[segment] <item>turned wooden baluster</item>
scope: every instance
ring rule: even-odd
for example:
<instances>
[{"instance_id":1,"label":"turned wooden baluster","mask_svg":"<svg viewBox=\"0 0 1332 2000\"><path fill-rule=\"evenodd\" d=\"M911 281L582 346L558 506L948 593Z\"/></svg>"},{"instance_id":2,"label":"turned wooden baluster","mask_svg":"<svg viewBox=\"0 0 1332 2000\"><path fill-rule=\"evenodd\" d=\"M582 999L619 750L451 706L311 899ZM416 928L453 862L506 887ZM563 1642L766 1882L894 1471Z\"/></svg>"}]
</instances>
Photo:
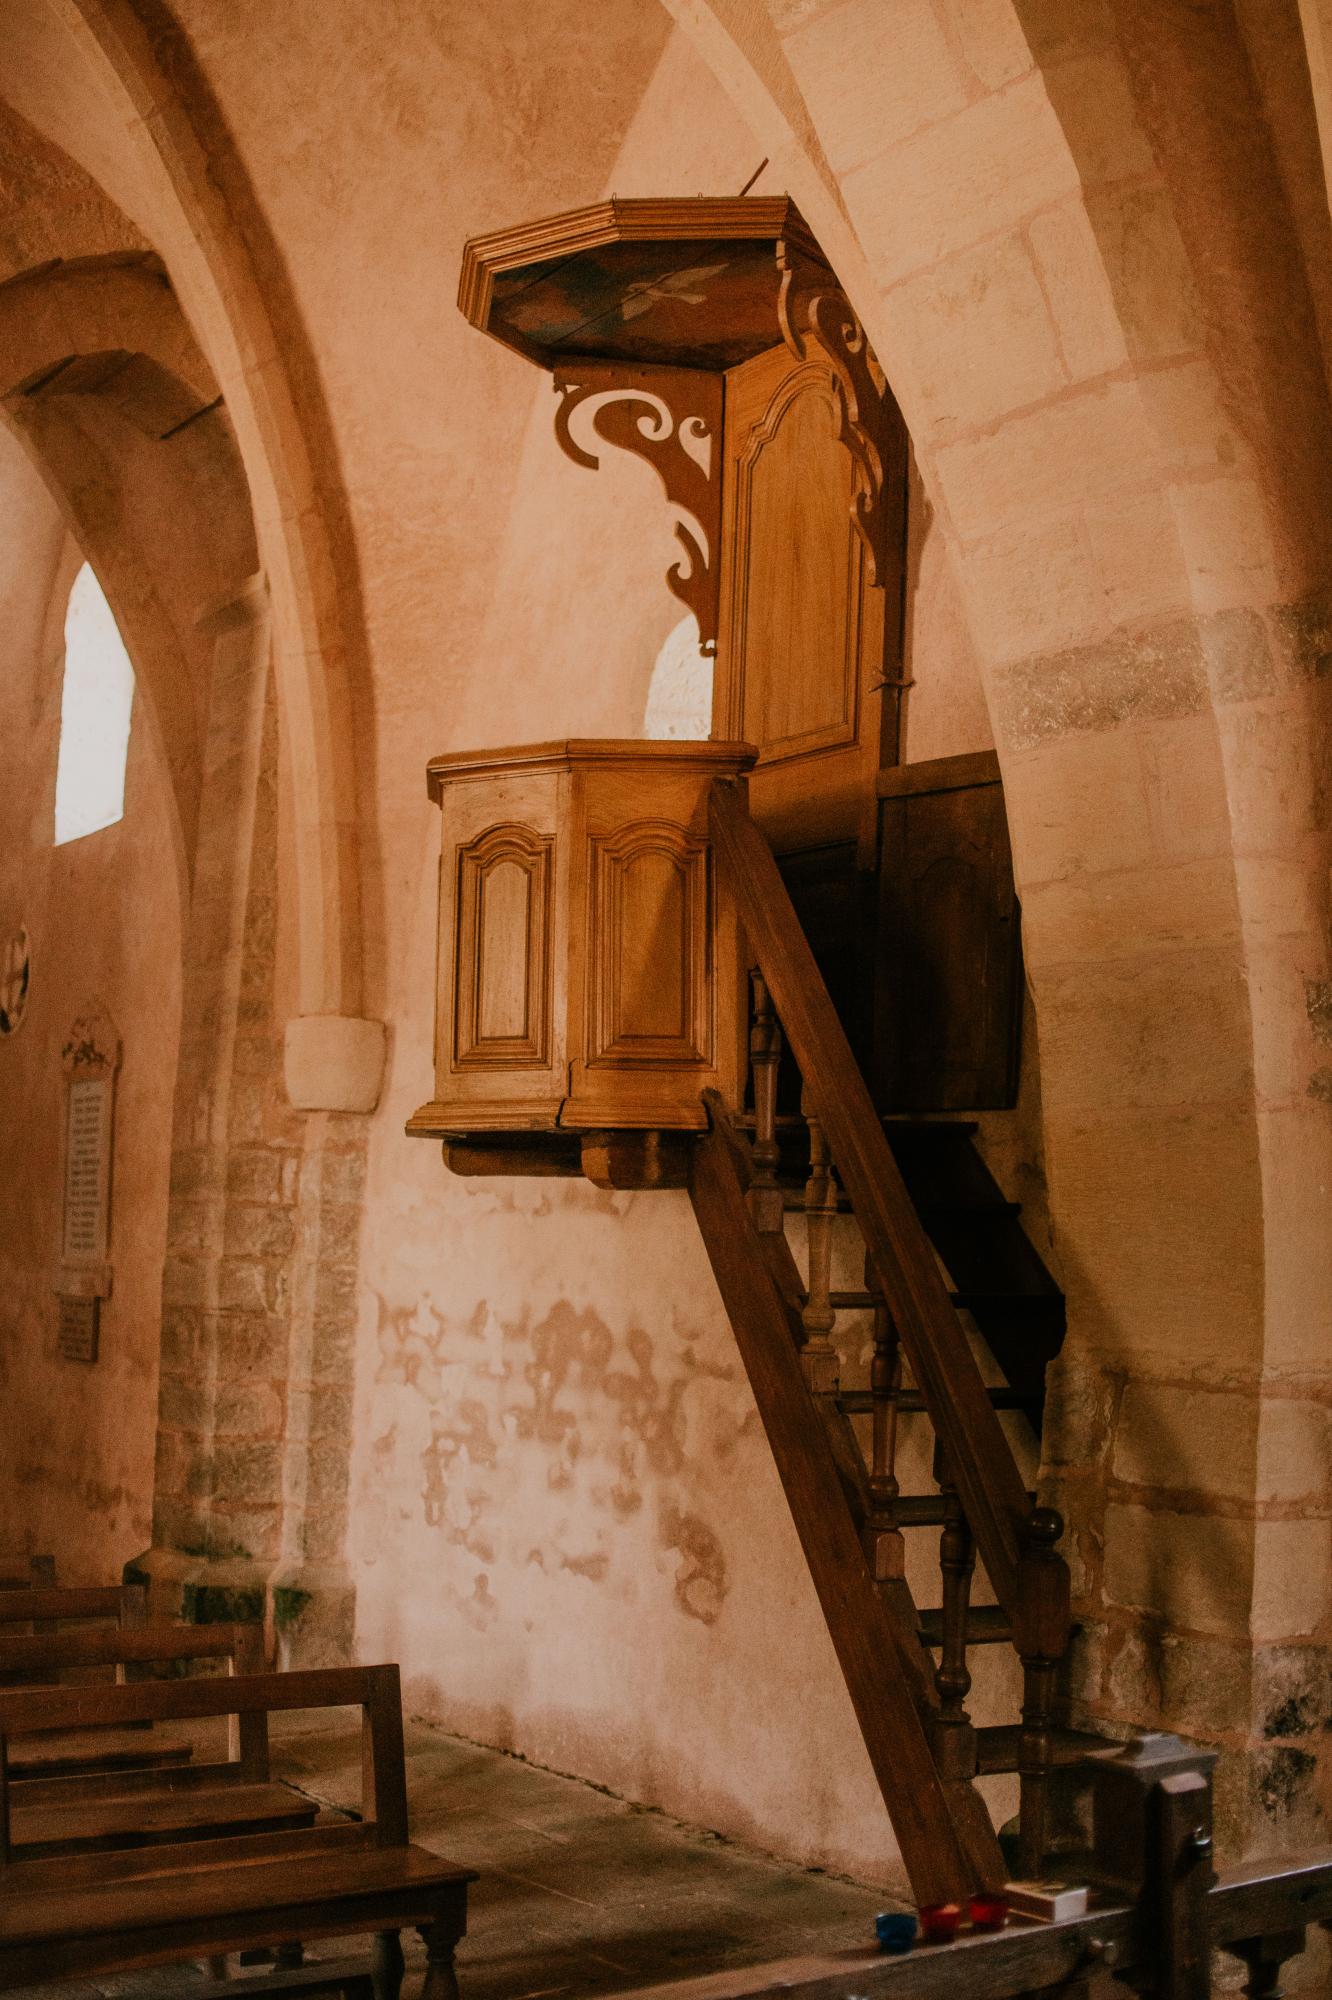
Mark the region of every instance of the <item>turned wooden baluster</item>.
<instances>
[{"instance_id":1,"label":"turned wooden baluster","mask_svg":"<svg viewBox=\"0 0 1332 2000\"><path fill-rule=\"evenodd\" d=\"M899 1337L872 1259L866 1252L864 1267L865 1288L871 1296L873 1313L873 1349L870 1372L872 1435L869 1487L871 1511L866 1530L866 1545L871 1571L878 1582L904 1576L904 1537L897 1523L896 1504L900 1490L895 1467L901 1363Z\"/></svg>"},{"instance_id":2,"label":"turned wooden baluster","mask_svg":"<svg viewBox=\"0 0 1332 2000\"><path fill-rule=\"evenodd\" d=\"M751 1152L752 1172L747 1202L757 1232L779 1234L783 1229L783 1199L777 1176L780 1152L776 1137L777 1080L782 1048L782 1034L763 975L755 968L752 974L754 1010L750 1036L750 1049L755 1118L754 1139Z\"/></svg>"},{"instance_id":3,"label":"turned wooden baluster","mask_svg":"<svg viewBox=\"0 0 1332 2000\"><path fill-rule=\"evenodd\" d=\"M839 1384L839 1357L831 1338L836 1315L830 1301L832 1239L837 1207L837 1192L831 1160L821 1120L812 1106L807 1088L802 1094L802 1113L809 1129L810 1169L805 1191L808 1255L807 1294L802 1316L805 1338L801 1353L803 1371L810 1391L817 1394L835 1394Z\"/></svg>"},{"instance_id":4,"label":"turned wooden baluster","mask_svg":"<svg viewBox=\"0 0 1332 2000\"><path fill-rule=\"evenodd\" d=\"M943 1776L962 1779L974 1775L976 1754L974 1733L965 1703L973 1681L967 1666L967 1623L975 1561L975 1543L942 1454L936 1452L936 1477L947 1508L940 1542L940 1566L942 1574L942 1644L934 1681L940 1705L935 1720L936 1761Z\"/></svg>"},{"instance_id":5,"label":"turned wooden baluster","mask_svg":"<svg viewBox=\"0 0 1332 2000\"><path fill-rule=\"evenodd\" d=\"M1019 1867L1024 1878L1035 1879L1043 1873L1050 1842L1050 1778L1053 1756L1053 1711L1057 1666L1068 1644L1068 1571L1056 1548L1063 1531L1063 1517L1053 1508L1035 1507L1027 1521L1021 1564L1023 1618L1018 1640L1025 1678L1019 1744Z\"/></svg>"}]
</instances>

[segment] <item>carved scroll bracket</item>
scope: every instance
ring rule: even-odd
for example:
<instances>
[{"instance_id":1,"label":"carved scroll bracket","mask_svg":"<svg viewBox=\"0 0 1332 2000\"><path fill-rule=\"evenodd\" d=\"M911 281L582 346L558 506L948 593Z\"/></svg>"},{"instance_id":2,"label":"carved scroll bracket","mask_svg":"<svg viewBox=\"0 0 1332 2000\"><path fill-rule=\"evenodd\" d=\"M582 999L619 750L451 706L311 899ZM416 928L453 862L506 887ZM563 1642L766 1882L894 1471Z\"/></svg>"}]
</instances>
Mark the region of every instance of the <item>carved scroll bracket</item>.
<instances>
[{"instance_id":1,"label":"carved scroll bracket","mask_svg":"<svg viewBox=\"0 0 1332 2000\"><path fill-rule=\"evenodd\" d=\"M784 342L799 361L807 359L810 339L832 368L839 413L840 435L854 463L852 518L867 551L874 584L882 584L881 553L884 541L883 504L883 461L879 443L886 384L863 327L832 271L784 238L777 243L777 264L781 274L778 314Z\"/></svg>"},{"instance_id":2,"label":"carved scroll bracket","mask_svg":"<svg viewBox=\"0 0 1332 2000\"><path fill-rule=\"evenodd\" d=\"M718 567L721 513L721 446L723 387L720 375L689 369L634 367L590 361L555 371L553 381L559 400L555 423L557 441L574 463L596 470L601 460L573 435L572 420L585 405L594 406L581 428L610 445L643 457L659 474L671 506L679 512L674 529L686 559L668 568L667 586L697 619L702 652L715 653L718 621Z\"/></svg>"}]
</instances>

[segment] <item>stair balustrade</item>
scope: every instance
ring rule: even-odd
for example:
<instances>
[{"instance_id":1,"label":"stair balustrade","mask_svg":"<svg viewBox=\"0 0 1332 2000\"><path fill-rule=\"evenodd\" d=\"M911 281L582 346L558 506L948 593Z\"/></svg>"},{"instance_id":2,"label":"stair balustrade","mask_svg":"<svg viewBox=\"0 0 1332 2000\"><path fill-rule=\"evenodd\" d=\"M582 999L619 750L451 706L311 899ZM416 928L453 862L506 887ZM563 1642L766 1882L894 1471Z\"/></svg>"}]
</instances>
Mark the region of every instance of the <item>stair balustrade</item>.
<instances>
[{"instance_id":1,"label":"stair balustrade","mask_svg":"<svg viewBox=\"0 0 1332 2000\"><path fill-rule=\"evenodd\" d=\"M722 1253L705 1172L691 1176L695 1206L738 1337L737 1311L751 1321L739 1343L749 1365L756 1336L794 1348L806 1420L774 1438L764 1367L749 1372L799 1527L798 1490L825 1453L853 1527L867 1585L886 1607L895 1632L895 1657L883 1659L876 1689L889 1729L924 1733L955 1839L942 1871L968 1893L995 1876L995 1856L977 1829L976 1774L1017 1770L1020 1794L1016 1868L1035 1876L1049 1858L1051 1775L1098 1739L1055 1727L1055 1680L1072 1632L1067 1567L1057 1549L1063 1522L1054 1510L1035 1505L996 1412L1002 1408L1039 1409L1040 1391L1029 1378L1013 1388L986 1385L961 1317L976 1294L951 1289L845 1037L766 840L749 817L740 787L721 779L711 789L709 820L719 887L737 908L753 965L751 1050L752 1143L740 1128L743 1112L708 1093L714 1143L698 1142L695 1160L726 1161L734 1173L748 1229ZM1011 1643L1023 1665L1021 1723L977 1731L968 1712L971 1646ZM913 1412L927 1417L935 1435L936 1495L902 1495L897 1472L898 1425ZM817 1572L822 1552L801 1536L859 1714L875 1688L842 1628L849 1613L845 1593ZM905 1584L904 1534L926 1524L940 1528L941 1602L918 1609ZM839 1385L837 1315L868 1310L874 1327L867 1392ZM792 1143L808 1153L803 1191L808 1273L802 1285L781 1235L787 1199L782 1183ZM899 1768L883 1788L918 1895L940 1881L940 1843L916 1840L900 1809L904 1775ZM834 1221L849 1209L865 1242L864 1290L840 1291L831 1284ZM754 1297L738 1303L733 1269L748 1249L773 1289L770 1312L754 1314ZM785 1048L801 1072L801 1120L778 1118L777 1078ZM997 1602L972 1604L978 1559ZM870 1417L867 1453L853 1420Z\"/></svg>"}]
</instances>

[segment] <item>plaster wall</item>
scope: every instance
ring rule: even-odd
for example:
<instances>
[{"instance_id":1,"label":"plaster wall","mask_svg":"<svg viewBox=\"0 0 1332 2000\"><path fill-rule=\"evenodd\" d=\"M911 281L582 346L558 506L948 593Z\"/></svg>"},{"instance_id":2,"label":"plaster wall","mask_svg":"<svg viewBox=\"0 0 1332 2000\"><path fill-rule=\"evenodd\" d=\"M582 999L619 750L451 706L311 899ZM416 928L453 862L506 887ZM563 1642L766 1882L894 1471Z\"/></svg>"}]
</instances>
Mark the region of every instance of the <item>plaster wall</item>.
<instances>
[{"instance_id":1,"label":"plaster wall","mask_svg":"<svg viewBox=\"0 0 1332 2000\"><path fill-rule=\"evenodd\" d=\"M82 558L69 542L60 516L15 440L0 432L0 478L7 532L0 576L0 618L6 633L0 760L0 925L6 936L23 923L32 942L32 980L26 1013L16 1032L0 1041L0 1133L4 1133L5 1226L0 1238L0 1369L6 1477L0 1489L0 1546L55 1553L62 1581L105 1582L143 1544L150 1518L170 1122L179 1011L179 920L172 804L159 746L137 698L130 739L123 821L57 849L51 844L62 681L64 600ZM57 1349L57 1276L63 1192L61 1046L74 1019L95 998L105 1005L121 1034L124 1055L117 1083L112 1182L112 1296L102 1304L100 1355L93 1367L62 1358Z\"/></svg>"}]
</instances>

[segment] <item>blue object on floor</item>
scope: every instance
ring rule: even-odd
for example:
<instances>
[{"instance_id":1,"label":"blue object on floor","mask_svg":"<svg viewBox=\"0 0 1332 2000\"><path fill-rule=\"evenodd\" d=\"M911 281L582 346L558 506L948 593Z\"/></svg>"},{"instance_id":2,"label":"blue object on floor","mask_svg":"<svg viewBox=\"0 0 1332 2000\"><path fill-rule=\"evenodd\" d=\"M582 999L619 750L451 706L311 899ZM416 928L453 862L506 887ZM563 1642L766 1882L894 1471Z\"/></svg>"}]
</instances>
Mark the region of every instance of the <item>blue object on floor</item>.
<instances>
[{"instance_id":1,"label":"blue object on floor","mask_svg":"<svg viewBox=\"0 0 1332 2000\"><path fill-rule=\"evenodd\" d=\"M902 1912L884 1912L875 1917L875 1927L881 1951L896 1955L905 1954L911 1950L917 1934L917 1919L914 1914Z\"/></svg>"}]
</instances>

